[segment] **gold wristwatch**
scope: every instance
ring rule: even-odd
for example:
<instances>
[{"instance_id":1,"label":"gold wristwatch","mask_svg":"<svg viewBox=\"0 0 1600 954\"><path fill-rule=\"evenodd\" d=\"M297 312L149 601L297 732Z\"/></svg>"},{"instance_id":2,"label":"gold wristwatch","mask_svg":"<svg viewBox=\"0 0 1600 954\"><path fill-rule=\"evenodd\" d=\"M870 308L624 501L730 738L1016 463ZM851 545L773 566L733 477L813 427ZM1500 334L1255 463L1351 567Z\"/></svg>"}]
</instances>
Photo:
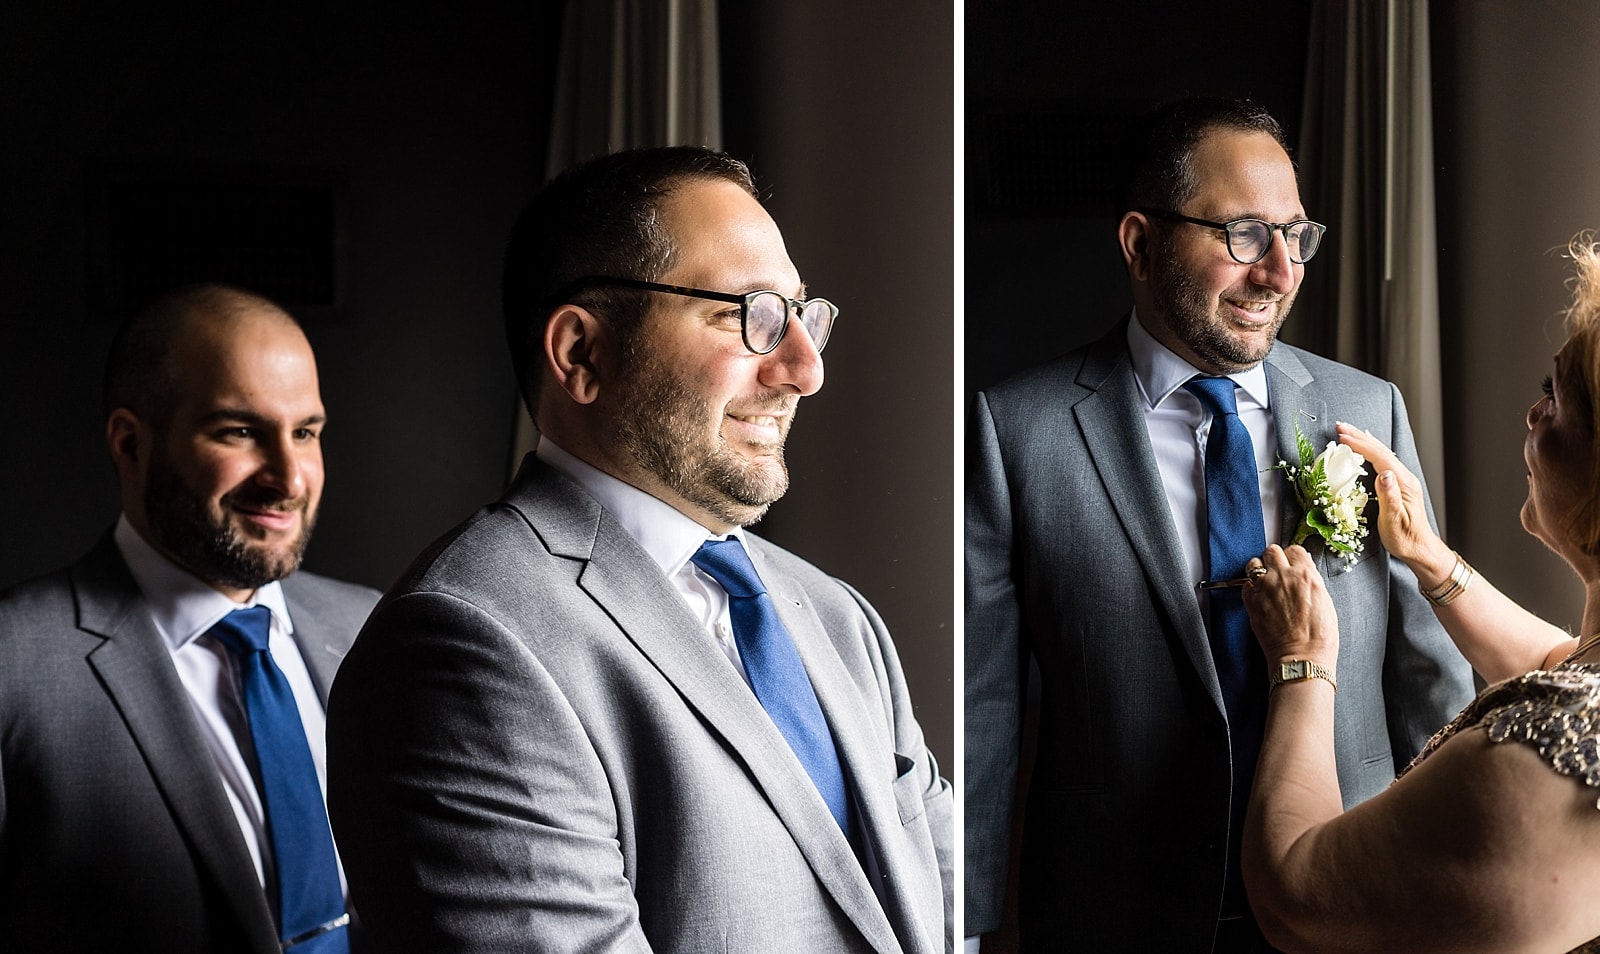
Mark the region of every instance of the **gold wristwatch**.
<instances>
[{"instance_id":1,"label":"gold wristwatch","mask_svg":"<svg viewBox=\"0 0 1600 954\"><path fill-rule=\"evenodd\" d=\"M1311 660L1293 659L1278 664L1269 668L1269 683L1274 687L1287 683L1303 681L1314 678L1321 678L1327 680L1337 692L1337 684L1333 671Z\"/></svg>"}]
</instances>

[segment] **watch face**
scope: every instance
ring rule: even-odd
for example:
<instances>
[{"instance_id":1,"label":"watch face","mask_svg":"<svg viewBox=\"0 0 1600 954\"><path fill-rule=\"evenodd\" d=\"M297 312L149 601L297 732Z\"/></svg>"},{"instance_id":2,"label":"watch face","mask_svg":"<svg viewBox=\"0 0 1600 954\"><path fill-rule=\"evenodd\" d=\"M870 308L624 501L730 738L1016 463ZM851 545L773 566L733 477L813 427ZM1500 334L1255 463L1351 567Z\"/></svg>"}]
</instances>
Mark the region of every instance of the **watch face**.
<instances>
[{"instance_id":1,"label":"watch face","mask_svg":"<svg viewBox=\"0 0 1600 954\"><path fill-rule=\"evenodd\" d=\"M1279 663L1276 673L1269 669L1269 681L1275 686L1291 682L1307 681L1316 678L1325 679L1337 689L1332 672L1309 660L1293 660Z\"/></svg>"}]
</instances>

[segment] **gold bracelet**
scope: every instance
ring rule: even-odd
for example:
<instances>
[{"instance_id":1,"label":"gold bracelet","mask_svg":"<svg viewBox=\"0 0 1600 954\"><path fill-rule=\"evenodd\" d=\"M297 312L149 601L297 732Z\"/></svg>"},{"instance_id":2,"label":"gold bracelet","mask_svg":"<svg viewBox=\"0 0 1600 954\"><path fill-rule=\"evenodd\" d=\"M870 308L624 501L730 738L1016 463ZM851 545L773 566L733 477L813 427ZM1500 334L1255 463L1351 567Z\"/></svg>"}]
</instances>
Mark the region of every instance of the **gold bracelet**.
<instances>
[{"instance_id":1,"label":"gold bracelet","mask_svg":"<svg viewBox=\"0 0 1600 954\"><path fill-rule=\"evenodd\" d=\"M1456 563L1446 581L1432 591L1423 588L1419 582L1419 592L1435 606L1442 607L1449 605L1465 592L1476 574L1472 567L1456 552L1452 551L1456 558Z\"/></svg>"}]
</instances>

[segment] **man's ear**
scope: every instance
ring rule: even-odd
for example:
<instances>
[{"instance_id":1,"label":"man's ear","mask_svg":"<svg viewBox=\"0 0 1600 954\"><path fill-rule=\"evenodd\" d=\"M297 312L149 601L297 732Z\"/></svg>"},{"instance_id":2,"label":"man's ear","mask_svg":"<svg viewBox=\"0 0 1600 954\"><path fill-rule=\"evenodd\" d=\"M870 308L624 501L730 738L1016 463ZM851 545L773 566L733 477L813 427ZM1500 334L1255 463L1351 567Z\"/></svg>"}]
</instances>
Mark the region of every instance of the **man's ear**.
<instances>
[{"instance_id":1,"label":"man's ear","mask_svg":"<svg viewBox=\"0 0 1600 954\"><path fill-rule=\"evenodd\" d=\"M587 309L577 305L565 304L560 307L546 323L543 341L544 354L550 379L577 404L593 403L600 394L602 364L612 358L607 352L610 340L604 322Z\"/></svg>"},{"instance_id":2,"label":"man's ear","mask_svg":"<svg viewBox=\"0 0 1600 954\"><path fill-rule=\"evenodd\" d=\"M106 441L111 457L120 477L127 480L139 474L147 456L151 453L151 435L145 426L132 411L126 408L117 408L111 412L106 423Z\"/></svg>"},{"instance_id":3,"label":"man's ear","mask_svg":"<svg viewBox=\"0 0 1600 954\"><path fill-rule=\"evenodd\" d=\"M1118 232L1119 244L1131 278L1136 281L1144 282L1150 279L1149 263L1150 225L1148 218L1141 213L1131 211L1124 214L1119 223Z\"/></svg>"}]
</instances>

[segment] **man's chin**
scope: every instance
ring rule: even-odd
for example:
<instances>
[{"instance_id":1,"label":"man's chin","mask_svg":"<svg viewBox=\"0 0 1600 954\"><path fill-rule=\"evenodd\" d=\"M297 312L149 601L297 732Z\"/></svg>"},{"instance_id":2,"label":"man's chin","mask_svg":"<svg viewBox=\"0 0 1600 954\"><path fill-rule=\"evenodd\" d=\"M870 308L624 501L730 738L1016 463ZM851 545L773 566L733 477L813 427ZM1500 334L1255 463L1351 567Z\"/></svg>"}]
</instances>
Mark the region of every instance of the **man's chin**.
<instances>
[{"instance_id":1,"label":"man's chin","mask_svg":"<svg viewBox=\"0 0 1600 954\"><path fill-rule=\"evenodd\" d=\"M268 559L264 558L233 562L225 569L219 569L216 575L221 577L220 581L238 589L254 590L273 582L283 580L298 570L299 560L293 557L280 559Z\"/></svg>"},{"instance_id":2,"label":"man's chin","mask_svg":"<svg viewBox=\"0 0 1600 954\"><path fill-rule=\"evenodd\" d=\"M741 502L750 506L766 507L782 498L789 488L789 480L786 465L780 452L772 457L745 468L738 496Z\"/></svg>"},{"instance_id":3,"label":"man's chin","mask_svg":"<svg viewBox=\"0 0 1600 954\"><path fill-rule=\"evenodd\" d=\"M1211 363L1224 373L1233 373L1250 369L1261 363L1270 352L1276 337L1272 335L1263 338L1255 334L1247 336L1232 336L1224 344L1220 342L1209 357Z\"/></svg>"},{"instance_id":4,"label":"man's chin","mask_svg":"<svg viewBox=\"0 0 1600 954\"><path fill-rule=\"evenodd\" d=\"M706 507L727 522L740 526L749 526L760 520L774 503L783 497L788 488L788 475L780 460L775 466L763 468L745 467L736 475L726 475L727 479L705 487L708 498Z\"/></svg>"},{"instance_id":5,"label":"man's chin","mask_svg":"<svg viewBox=\"0 0 1600 954\"><path fill-rule=\"evenodd\" d=\"M287 577L299 568L310 536L297 525L294 533L274 532L258 538L241 533L236 529L232 536L225 555L218 554L219 570L229 570L239 583L247 584L252 588Z\"/></svg>"},{"instance_id":6,"label":"man's chin","mask_svg":"<svg viewBox=\"0 0 1600 954\"><path fill-rule=\"evenodd\" d=\"M291 574L297 570L301 561L301 551L296 548L275 547L267 550L259 550L252 554L252 562L272 574L272 579L280 579Z\"/></svg>"},{"instance_id":7,"label":"man's chin","mask_svg":"<svg viewBox=\"0 0 1600 954\"><path fill-rule=\"evenodd\" d=\"M770 504L751 504L725 500L712 512L722 521L732 526L743 527L753 526L763 518L770 508Z\"/></svg>"}]
</instances>

